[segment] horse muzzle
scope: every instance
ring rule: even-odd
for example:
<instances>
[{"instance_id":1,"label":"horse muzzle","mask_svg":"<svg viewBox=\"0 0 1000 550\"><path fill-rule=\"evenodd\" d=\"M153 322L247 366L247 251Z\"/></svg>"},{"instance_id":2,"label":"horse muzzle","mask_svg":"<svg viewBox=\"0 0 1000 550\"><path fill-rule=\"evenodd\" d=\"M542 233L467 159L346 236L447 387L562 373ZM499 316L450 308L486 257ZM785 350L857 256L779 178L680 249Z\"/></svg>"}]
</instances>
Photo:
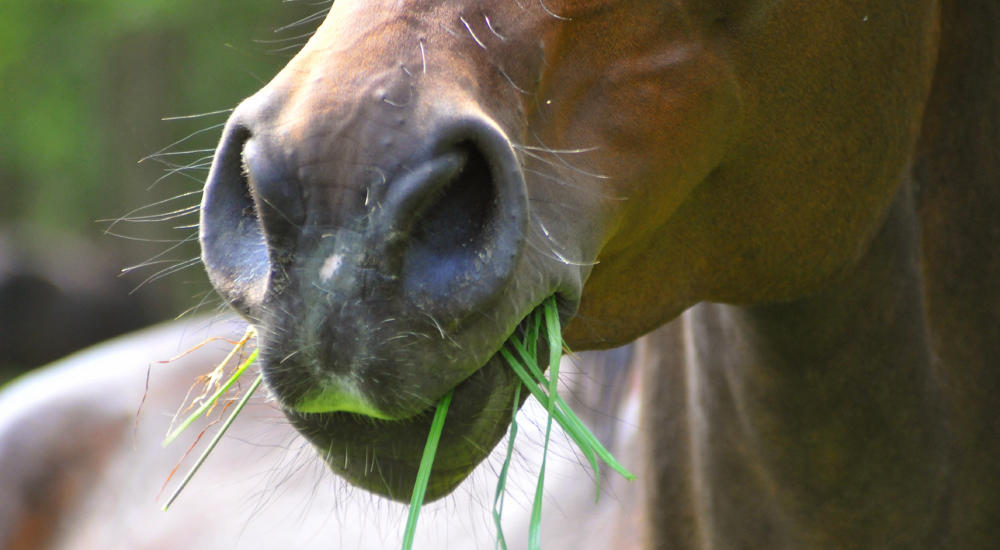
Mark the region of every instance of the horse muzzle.
<instances>
[{"instance_id":1,"label":"horse muzzle","mask_svg":"<svg viewBox=\"0 0 1000 550\"><path fill-rule=\"evenodd\" d=\"M378 169L353 172L354 180L340 179L348 170L330 169L323 180L295 169L295 155L287 154L287 144L273 134L258 133L237 115L229 124L204 191L201 231L204 262L211 280L227 302L260 328L268 384L284 407L301 412L353 412L386 419L404 418L417 414L480 367L498 349L525 312L503 323L489 313L503 308L524 246L528 209L524 179L517 158L502 131L485 116L438 121L404 159L354 157L339 162Z\"/></svg>"}]
</instances>

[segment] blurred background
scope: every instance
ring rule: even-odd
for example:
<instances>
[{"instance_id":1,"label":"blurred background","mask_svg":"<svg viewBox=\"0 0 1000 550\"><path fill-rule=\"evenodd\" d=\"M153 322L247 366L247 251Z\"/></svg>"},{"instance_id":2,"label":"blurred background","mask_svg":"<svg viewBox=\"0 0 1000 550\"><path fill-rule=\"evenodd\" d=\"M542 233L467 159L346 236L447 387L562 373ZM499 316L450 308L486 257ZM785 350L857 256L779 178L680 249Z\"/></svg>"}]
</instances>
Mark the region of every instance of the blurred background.
<instances>
[{"instance_id":1,"label":"blurred background","mask_svg":"<svg viewBox=\"0 0 1000 550\"><path fill-rule=\"evenodd\" d=\"M219 305L196 258L199 252L194 238L201 184L229 109L269 80L294 53L320 21L326 3L303 0L5 0L0 3L0 385L25 369L51 361L92 343L190 311L215 311Z\"/></svg>"}]
</instances>

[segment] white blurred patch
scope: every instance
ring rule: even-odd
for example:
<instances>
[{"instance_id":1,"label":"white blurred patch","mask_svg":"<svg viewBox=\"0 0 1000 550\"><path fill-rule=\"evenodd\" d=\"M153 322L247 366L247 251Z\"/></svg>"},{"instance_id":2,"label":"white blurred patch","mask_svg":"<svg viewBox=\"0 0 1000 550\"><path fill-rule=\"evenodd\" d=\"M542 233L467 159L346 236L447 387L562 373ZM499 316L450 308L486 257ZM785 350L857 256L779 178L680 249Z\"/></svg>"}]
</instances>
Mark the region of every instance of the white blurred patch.
<instances>
[{"instance_id":1,"label":"white blurred patch","mask_svg":"<svg viewBox=\"0 0 1000 550\"><path fill-rule=\"evenodd\" d=\"M343 254L335 253L327 258L321 267L319 274L322 282L327 282L341 266L343 262Z\"/></svg>"}]
</instances>

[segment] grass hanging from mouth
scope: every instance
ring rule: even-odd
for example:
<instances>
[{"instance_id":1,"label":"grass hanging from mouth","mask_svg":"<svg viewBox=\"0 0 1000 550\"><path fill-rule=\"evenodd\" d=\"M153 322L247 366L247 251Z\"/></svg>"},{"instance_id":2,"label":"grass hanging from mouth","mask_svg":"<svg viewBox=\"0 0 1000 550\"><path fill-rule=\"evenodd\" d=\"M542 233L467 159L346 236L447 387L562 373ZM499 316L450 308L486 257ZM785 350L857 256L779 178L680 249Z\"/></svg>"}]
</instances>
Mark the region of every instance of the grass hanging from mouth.
<instances>
[{"instance_id":1,"label":"grass hanging from mouth","mask_svg":"<svg viewBox=\"0 0 1000 550\"><path fill-rule=\"evenodd\" d=\"M403 550L411 550L419 513L422 507L434 460L448 410L453 394L453 390L447 393L438 403L425 446L412 493L409 512L402 546Z\"/></svg>"},{"instance_id":2,"label":"grass hanging from mouth","mask_svg":"<svg viewBox=\"0 0 1000 550\"><path fill-rule=\"evenodd\" d=\"M506 455L496 486L493 509L493 517L497 532L497 545L505 550L507 549L506 541L503 535L502 526L502 517L507 477L514 448L514 443L518 429L516 418L520 401L521 388L519 384L515 389L515 393L513 401L512 410L511 424Z\"/></svg>"},{"instance_id":3,"label":"grass hanging from mouth","mask_svg":"<svg viewBox=\"0 0 1000 550\"><path fill-rule=\"evenodd\" d=\"M516 356L505 346L501 351L502 356L524 385L548 412L542 460L539 471L529 530L529 550L540 550L541 518L545 470L552 420L556 421L573 440L590 463L595 473L596 499L600 494L600 474L597 459L599 458L630 482L636 478L613 457L559 395L557 391L560 358L564 346L555 298L551 296L527 323L523 339L520 343L513 335L506 343L516 352ZM497 486L493 514L497 530L497 545L506 550L506 541L501 529L501 518L507 473L512 453L517 428L516 419L512 418L508 449ZM550 377L546 378L537 361L537 346L542 326L544 326L549 350L549 367ZM516 415L520 391L518 387L515 397L513 414Z\"/></svg>"},{"instance_id":4,"label":"grass hanging from mouth","mask_svg":"<svg viewBox=\"0 0 1000 550\"><path fill-rule=\"evenodd\" d=\"M542 461L539 470L529 527L529 550L540 550L542 504L544 492L545 473L552 423L554 419L573 440L587 458L595 473L596 499L600 494L600 475L598 459L602 460L627 480L635 480L634 476L613 457L559 395L557 390L560 360L564 346L556 302L553 296L526 321L524 334L521 342L513 334L500 351L501 355L532 395L546 408L548 415L546 426ZM402 546L402 550L411 550L418 517L422 504L447 411L453 392L449 392L438 404L418 471ZM507 479L518 428L516 420L521 389L519 384L513 399L510 431L505 459L498 478L492 513L497 533L497 546L506 550L507 544L502 529L502 517ZM549 355L549 377L545 376L537 360L538 342L543 326L547 340ZM514 354L507 347L513 348Z\"/></svg>"},{"instance_id":5,"label":"grass hanging from mouth","mask_svg":"<svg viewBox=\"0 0 1000 550\"><path fill-rule=\"evenodd\" d=\"M244 394L218 431L163 506L162 510L166 512L200 468L261 384L264 376L260 373ZM213 409L220 399L257 359L259 350L255 349L250 355L214 393L203 401L196 411L191 414L175 429L169 432L162 444L164 448L171 443L201 416L207 414ZM213 380L220 378L226 365L246 344L251 339L257 335L253 327L248 327L244 337L234 344L234 348L213 371L210 375L198 379L205 379L206 389L205 393L210 390Z\"/></svg>"},{"instance_id":6,"label":"grass hanging from mouth","mask_svg":"<svg viewBox=\"0 0 1000 550\"><path fill-rule=\"evenodd\" d=\"M166 512L173 503L213 450L260 385L263 379L263 374L258 376L247 391L240 400L232 412L195 463L185 476L178 487L167 501L161 509Z\"/></svg>"},{"instance_id":7,"label":"grass hanging from mouth","mask_svg":"<svg viewBox=\"0 0 1000 550\"><path fill-rule=\"evenodd\" d=\"M198 418L214 407L218 400L243 374L249 366L255 362L258 357L259 350L255 349L248 358L215 393L202 403L202 404L195 412L190 415L174 430L168 434L162 443L163 448L168 446L180 435Z\"/></svg>"}]
</instances>

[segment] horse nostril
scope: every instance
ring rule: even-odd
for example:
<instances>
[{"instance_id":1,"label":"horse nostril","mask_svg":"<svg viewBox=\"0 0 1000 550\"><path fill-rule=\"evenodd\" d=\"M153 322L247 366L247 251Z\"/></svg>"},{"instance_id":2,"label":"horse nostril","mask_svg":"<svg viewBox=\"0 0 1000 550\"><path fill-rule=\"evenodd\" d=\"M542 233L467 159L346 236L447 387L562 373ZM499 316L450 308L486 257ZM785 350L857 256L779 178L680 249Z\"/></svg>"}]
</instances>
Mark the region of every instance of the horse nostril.
<instances>
[{"instance_id":1,"label":"horse nostril","mask_svg":"<svg viewBox=\"0 0 1000 550\"><path fill-rule=\"evenodd\" d=\"M411 230L410 254L419 261L430 261L438 265L440 271L458 267L478 251L488 245L491 234L496 232L497 191L486 161L478 150L468 145L464 145L458 148L462 163L445 184L436 187L416 214L415 222Z\"/></svg>"},{"instance_id":2,"label":"horse nostril","mask_svg":"<svg viewBox=\"0 0 1000 550\"><path fill-rule=\"evenodd\" d=\"M249 139L244 143L242 155L243 169L243 184L251 195L260 227L266 242L272 268L290 265L293 257L305 218L305 209L302 186L276 148L259 139Z\"/></svg>"},{"instance_id":3,"label":"horse nostril","mask_svg":"<svg viewBox=\"0 0 1000 550\"><path fill-rule=\"evenodd\" d=\"M211 282L227 302L244 315L250 316L250 307L263 301L270 265L267 246L258 210L243 161L243 148L252 135L246 128L235 126L227 129L219 146L205 187L202 203L199 236L202 246L202 258Z\"/></svg>"},{"instance_id":4,"label":"horse nostril","mask_svg":"<svg viewBox=\"0 0 1000 550\"><path fill-rule=\"evenodd\" d=\"M401 193L410 199L403 201L389 201L391 222L401 225L407 238L402 245L402 273L405 292L425 309L445 314L464 311L482 306L501 292L510 276L523 244L523 227L527 208L523 181L518 164L505 139L480 130L476 139L454 140L431 160L398 181L399 187L390 191L390 198Z\"/></svg>"}]
</instances>

